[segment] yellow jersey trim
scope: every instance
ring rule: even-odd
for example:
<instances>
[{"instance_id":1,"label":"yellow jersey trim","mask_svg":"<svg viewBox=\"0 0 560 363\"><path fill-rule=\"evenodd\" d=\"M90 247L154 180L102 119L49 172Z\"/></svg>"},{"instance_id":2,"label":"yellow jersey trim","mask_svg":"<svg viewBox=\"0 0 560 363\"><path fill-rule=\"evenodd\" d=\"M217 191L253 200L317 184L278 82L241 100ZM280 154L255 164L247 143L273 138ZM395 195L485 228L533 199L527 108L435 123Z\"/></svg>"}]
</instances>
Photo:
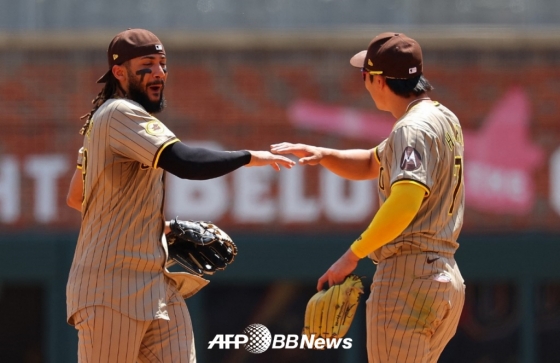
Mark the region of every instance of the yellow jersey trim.
<instances>
[{"instance_id":1,"label":"yellow jersey trim","mask_svg":"<svg viewBox=\"0 0 560 363\"><path fill-rule=\"evenodd\" d=\"M374 150L374 156L378 163L381 164L380 159L378 153L378 147L375 147Z\"/></svg>"},{"instance_id":2,"label":"yellow jersey trim","mask_svg":"<svg viewBox=\"0 0 560 363\"><path fill-rule=\"evenodd\" d=\"M178 138L174 138L164 143L158 150L155 156L154 155L154 160L152 166L155 169L157 169L157 167L159 160L160 156L164 149L170 145L180 141Z\"/></svg>"}]
</instances>

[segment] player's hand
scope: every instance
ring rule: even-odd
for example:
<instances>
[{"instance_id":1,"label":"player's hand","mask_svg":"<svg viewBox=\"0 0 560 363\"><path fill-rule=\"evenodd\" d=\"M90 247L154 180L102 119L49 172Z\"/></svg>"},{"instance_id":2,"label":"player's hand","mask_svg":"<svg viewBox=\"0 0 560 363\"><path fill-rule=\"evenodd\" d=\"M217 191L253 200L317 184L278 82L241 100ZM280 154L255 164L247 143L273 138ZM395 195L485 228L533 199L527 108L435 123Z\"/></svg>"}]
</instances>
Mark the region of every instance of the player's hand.
<instances>
[{"instance_id":1,"label":"player's hand","mask_svg":"<svg viewBox=\"0 0 560 363\"><path fill-rule=\"evenodd\" d=\"M324 156L324 149L319 147L303 144L294 144L286 142L282 143L276 144L271 145L271 152L275 154L292 154L299 158L299 163L303 165L318 165Z\"/></svg>"},{"instance_id":2,"label":"player's hand","mask_svg":"<svg viewBox=\"0 0 560 363\"><path fill-rule=\"evenodd\" d=\"M251 159L249 163L244 166L248 167L257 166L262 166L269 165L279 172L280 169L280 165L288 169L292 168L295 164L295 162L283 156L273 154L267 151L254 151L248 150L251 155Z\"/></svg>"},{"instance_id":3,"label":"player's hand","mask_svg":"<svg viewBox=\"0 0 560 363\"><path fill-rule=\"evenodd\" d=\"M318 281L317 287L317 291L322 291L325 282L328 282L328 287L338 284L342 283L346 277L354 271L359 261L359 257L354 254L351 249L348 249L346 253L339 258L327 271L327 272L320 277Z\"/></svg>"}]
</instances>

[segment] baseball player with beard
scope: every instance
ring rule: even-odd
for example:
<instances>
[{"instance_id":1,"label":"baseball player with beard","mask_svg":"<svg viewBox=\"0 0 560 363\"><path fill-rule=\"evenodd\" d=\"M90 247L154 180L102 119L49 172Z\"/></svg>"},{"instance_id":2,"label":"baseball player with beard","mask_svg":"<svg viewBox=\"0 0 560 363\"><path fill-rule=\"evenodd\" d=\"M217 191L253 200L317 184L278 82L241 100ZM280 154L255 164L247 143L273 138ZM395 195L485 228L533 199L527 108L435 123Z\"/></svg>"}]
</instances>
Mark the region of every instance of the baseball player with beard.
<instances>
[{"instance_id":1,"label":"baseball player with beard","mask_svg":"<svg viewBox=\"0 0 560 363\"><path fill-rule=\"evenodd\" d=\"M163 214L165 170L181 178L202 180L222 176L242 166L259 166L270 165L277 170L282 166L290 168L294 163L285 157L265 151L216 151L200 148L191 148L180 142L174 134L153 115L163 110L165 103L163 93L167 76L166 53L160 40L152 33L143 29L130 29L115 35L107 51L109 70L97 82L106 84L93 102L94 106L81 130L84 140L78 161L78 169L72 178L67 203L82 213L81 228L67 285L67 319L79 331L78 360L83 363L196 362L191 320L184 299L194 294L209 281L186 273L170 273L165 267L168 252L164 234L168 229Z\"/></svg>"},{"instance_id":2,"label":"baseball player with beard","mask_svg":"<svg viewBox=\"0 0 560 363\"><path fill-rule=\"evenodd\" d=\"M464 301L465 286L453 254L458 248L457 240L463 223L464 198L463 163L464 148L461 127L457 117L447 108L429 98L428 94L433 88L423 75L422 53L418 43L404 34L394 33L382 33L374 38L367 49L355 55L350 61L353 66L361 68L364 84L378 109L390 112L397 120L389 137L372 150L336 150L300 144L283 143L272 145L271 151L280 154L292 153L298 157L301 164L321 165L340 176L351 180L378 179L379 209L369 226L342 257L338 259L318 281L317 289L341 283L356 267L359 259L369 256L377 265L367 305L367 339L368 359L370 363L435 363L446 345L456 332Z\"/></svg>"}]
</instances>

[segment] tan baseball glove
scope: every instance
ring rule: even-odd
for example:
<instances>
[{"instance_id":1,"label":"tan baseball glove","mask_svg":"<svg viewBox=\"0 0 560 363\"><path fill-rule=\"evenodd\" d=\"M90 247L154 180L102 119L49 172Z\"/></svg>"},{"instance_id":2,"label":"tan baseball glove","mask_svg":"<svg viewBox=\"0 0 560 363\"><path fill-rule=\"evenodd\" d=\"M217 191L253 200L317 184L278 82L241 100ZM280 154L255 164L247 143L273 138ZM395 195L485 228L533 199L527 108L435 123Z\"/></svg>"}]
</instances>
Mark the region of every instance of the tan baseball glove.
<instances>
[{"instance_id":1,"label":"tan baseball glove","mask_svg":"<svg viewBox=\"0 0 560 363\"><path fill-rule=\"evenodd\" d=\"M307 335L310 339L313 334L317 338L343 338L348 331L352 322L362 294L363 294L363 285L360 277L352 274L346 277L343 283L331 286L328 290L323 290L316 293L309 301L306 309L304 326L302 334Z\"/></svg>"}]
</instances>

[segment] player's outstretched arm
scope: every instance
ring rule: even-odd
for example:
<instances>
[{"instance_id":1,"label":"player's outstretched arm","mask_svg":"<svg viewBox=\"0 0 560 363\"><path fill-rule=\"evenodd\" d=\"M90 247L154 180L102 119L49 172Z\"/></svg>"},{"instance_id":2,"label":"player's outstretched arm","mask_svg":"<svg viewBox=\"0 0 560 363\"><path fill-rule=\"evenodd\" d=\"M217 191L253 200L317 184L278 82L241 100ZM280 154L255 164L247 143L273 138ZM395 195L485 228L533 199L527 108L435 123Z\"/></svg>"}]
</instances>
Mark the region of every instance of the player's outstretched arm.
<instances>
[{"instance_id":1,"label":"player's outstretched arm","mask_svg":"<svg viewBox=\"0 0 560 363\"><path fill-rule=\"evenodd\" d=\"M289 169L296 163L284 156L279 155L275 155L267 151L250 151L246 150L234 151L219 151L195 147L190 147L180 142L176 142L167 146L162 152L157 162L156 166L165 170L182 179L201 180L211 179L225 175L243 166L261 166L270 165L278 171L281 165Z\"/></svg>"},{"instance_id":2,"label":"player's outstretched arm","mask_svg":"<svg viewBox=\"0 0 560 363\"><path fill-rule=\"evenodd\" d=\"M291 160L286 157L279 155L272 154L271 152L265 151L254 151L248 150L251 155L251 159L249 163L244 166L248 167L259 166L264 166L269 165L279 172L281 166L289 169L295 165L295 162Z\"/></svg>"},{"instance_id":3,"label":"player's outstretched arm","mask_svg":"<svg viewBox=\"0 0 560 363\"><path fill-rule=\"evenodd\" d=\"M352 180L364 180L377 178L379 175L379 164L374 154L374 149L369 150L361 149L340 150L320 147L303 144L296 144L285 142L271 145L271 152L280 155L292 154L299 158L299 163L303 165L315 165L319 164L336 174L344 178Z\"/></svg>"}]
</instances>

